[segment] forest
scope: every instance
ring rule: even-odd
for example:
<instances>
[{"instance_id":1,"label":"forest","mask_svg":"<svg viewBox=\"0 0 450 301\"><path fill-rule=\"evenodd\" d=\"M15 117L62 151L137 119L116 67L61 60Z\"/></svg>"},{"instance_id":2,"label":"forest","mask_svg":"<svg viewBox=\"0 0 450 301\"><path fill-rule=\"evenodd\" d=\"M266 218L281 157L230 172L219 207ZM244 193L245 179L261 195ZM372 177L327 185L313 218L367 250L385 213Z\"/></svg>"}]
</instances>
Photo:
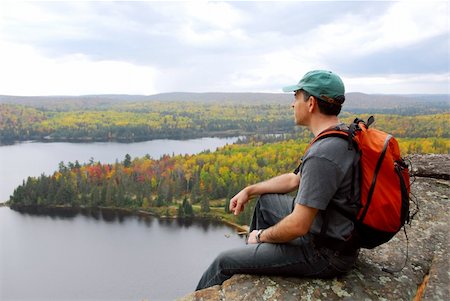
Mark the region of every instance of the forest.
<instances>
[{"instance_id":1,"label":"forest","mask_svg":"<svg viewBox=\"0 0 450 301\"><path fill-rule=\"evenodd\" d=\"M74 141L116 141L131 142L165 138L172 139L183 139L210 136L234 136L260 133L291 132L293 127L291 113L288 106L274 105L256 105L246 106L234 104L208 104L171 102L167 103L154 102L143 104L129 104L101 110L48 111L27 106L4 104L0 104L0 140L4 143L21 140Z\"/></svg>"},{"instance_id":2,"label":"forest","mask_svg":"<svg viewBox=\"0 0 450 301\"><path fill-rule=\"evenodd\" d=\"M235 100L202 102L198 101L172 101L110 102L79 103L63 102L41 102L32 104L0 103L0 144L8 144L20 141L33 140L53 142L60 141L76 142L105 141L131 142L158 139L185 139L212 136L239 136L261 134L286 134L304 138L309 134L306 130L297 128L293 125L290 101L286 98L284 103L272 101L268 102L260 101L239 103ZM448 129L449 109L439 102L422 103L418 105L413 102L400 106L388 101L389 97L374 96L370 98L379 101L379 105L375 110L353 100L349 99L349 107L344 106L343 111L340 116L344 122L349 122L357 115L365 118L377 112L386 112L376 114L377 126L393 133L396 137L421 138L433 137L448 138L449 133ZM412 114L405 114L409 109L413 109Z\"/></svg>"},{"instance_id":3,"label":"forest","mask_svg":"<svg viewBox=\"0 0 450 301\"><path fill-rule=\"evenodd\" d=\"M144 211L161 216L213 216L223 218L239 224L245 224L249 219L251 204L238 218L227 213L229 199L247 185L267 179L276 175L294 170L311 138L310 131L293 126L291 107L278 104L262 104L242 105L233 103L165 102L146 102L142 103L126 103L94 109L82 109L55 110L22 105L0 104L0 130L2 142L30 139L97 141L133 141L157 138L186 138L219 135L244 137L236 144L223 147L214 152L207 151L196 155L172 156L166 155L158 159L149 157L133 158L129 155L114 164L104 164L100 162L61 162L54 174L30 177L16 188L8 203L13 208L28 206L43 206L127 208L136 211ZM403 154L420 153L450 153L449 124L449 112L436 114L412 115L375 114L375 127L393 134L398 140ZM349 123L356 117L353 112L343 111L340 116L341 121ZM366 113L358 116L366 119L370 115Z\"/></svg>"}]
</instances>

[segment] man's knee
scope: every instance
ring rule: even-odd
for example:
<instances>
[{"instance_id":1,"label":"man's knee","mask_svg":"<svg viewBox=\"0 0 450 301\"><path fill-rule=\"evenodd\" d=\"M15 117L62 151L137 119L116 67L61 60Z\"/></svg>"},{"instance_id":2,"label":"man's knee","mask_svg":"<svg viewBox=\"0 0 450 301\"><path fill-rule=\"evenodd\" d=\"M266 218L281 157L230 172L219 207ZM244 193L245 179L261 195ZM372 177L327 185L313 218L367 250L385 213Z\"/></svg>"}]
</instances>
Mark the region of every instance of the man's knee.
<instances>
[{"instance_id":1,"label":"man's knee","mask_svg":"<svg viewBox=\"0 0 450 301\"><path fill-rule=\"evenodd\" d=\"M258 202L259 205L264 207L266 205L271 203L276 196L276 194L264 194L259 197Z\"/></svg>"},{"instance_id":2,"label":"man's knee","mask_svg":"<svg viewBox=\"0 0 450 301\"><path fill-rule=\"evenodd\" d=\"M292 205L292 198L287 196L288 195L281 194L272 193L268 194L264 194L259 197L258 202L258 206L261 208L277 208L275 207L285 208L289 207L289 210Z\"/></svg>"},{"instance_id":3,"label":"man's knee","mask_svg":"<svg viewBox=\"0 0 450 301\"><path fill-rule=\"evenodd\" d=\"M219 270L223 269L227 264L231 258L227 251L223 251L217 255L212 264L213 267L214 265L214 269Z\"/></svg>"},{"instance_id":4,"label":"man's knee","mask_svg":"<svg viewBox=\"0 0 450 301\"><path fill-rule=\"evenodd\" d=\"M209 287L214 285L223 283L225 280L230 278L233 274L233 270L232 266L234 257L232 253L228 251L225 251L216 256L216 257L209 267L205 272L200 280L196 290L198 290Z\"/></svg>"},{"instance_id":5,"label":"man's knee","mask_svg":"<svg viewBox=\"0 0 450 301\"><path fill-rule=\"evenodd\" d=\"M260 212L265 212L274 217L278 219L282 218L289 214L293 211L294 207L294 198L288 195L284 194L265 194L260 196L256 205L255 210L258 210ZM278 223L277 219L274 223Z\"/></svg>"}]
</instances>

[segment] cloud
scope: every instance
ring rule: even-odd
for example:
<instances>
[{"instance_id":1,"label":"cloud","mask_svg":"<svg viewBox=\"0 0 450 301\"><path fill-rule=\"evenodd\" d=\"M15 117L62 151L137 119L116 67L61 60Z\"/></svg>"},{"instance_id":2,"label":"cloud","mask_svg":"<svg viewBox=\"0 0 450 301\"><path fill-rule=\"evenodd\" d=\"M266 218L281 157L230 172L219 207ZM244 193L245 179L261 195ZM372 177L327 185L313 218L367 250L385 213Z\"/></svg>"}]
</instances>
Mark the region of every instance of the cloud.
<instances>
[{"instance_id":1,"label":"cloud","mask_svg":"<svg viewBox=\"0 0 450 301\"><path fill-rule=\"evenodd\" d=\"M0 95L26 89L27 94L41 90L47 93L77 93L114 93L119 90L130 93L144 93L178 91L262 91L279 92L281 86L295 82L309 69L331 69L352 80L358 77L366 79L373 78L378 88L384 90L377 78L399 79L398 92L406 90L408 81L423 75L421 85L409 85L410 93L443 91L446 83L439 80L449 72L449 3L444 1L428 1L424 3L413 1L362 1L240 2L203 1L198 3L188 2L8 2L0 7L0 62L5 63L0 71L0 78L8 79L7 73L16 74L26 60L27 74L40 74L41 84L8 81L9 86L0 88ZM103 84L91 77L89 82L74 78L77 73L87 73L103 79ZM353 88L364 93L368 86L353 80ZM45 83L59 82L54 73L71 80L54 85ZM14 77L16 81L33 78L23 74ZM385 86L386 91L396 87ZM110 91L106 88L110 81Z\"/></svg>"},{"instance_id":2,"label":"cloud","mask_svg":"<svg viewBox=\"0 0 450 301\"><path fill-rule=\"evenodd\" d=\"M228 3L224 2L193 2L189 3L183 3L183 8L181 9L185 12L184 16L185 22L199 22L200 28L211 28L227 30L232 30L242 22L243 16L240 11L235 9Z\"/></svg>"},{"instance_id":3,"label":"cloud","mask_svg":"<svg viewBox=\"0 0 450 301\"><path fill-rule=\"evenodd\" d=\"M448 3L440 2L431 2L427 3L415 2L410 3L402 2L395 2L382 14L378 14L375 6L364 14L349 14L337 22L326 23L311 31L308 36L313 45L321 45L316 49L327 62L343 60L347 65L353 65L351 61L357 59L359 64L365 58L369 64L372 56L381 53L396 53L399 60L404 51L409 51L409 47L418 45L435 37L440 37L444 43L449 36L449 26ZM395 64L385 64L386 70L395 70ZM426 55L426 53L418 52L413 55ZM421 50L425 50L424 46ZM370 72L369 68L366 72Z\"/></svg>"},{"instance_id":4,"label":"cloud","mask_svg":"<svg viewBox=\"0 0 450 301\"><path fill-rule=\"evenodd\" d=\"M125 62L104 60L100 61L92 61L82 54L75 54L59 57L55 59L43 57L30 46L14 45L9 45L5 43L0 43L0 66L9 72L0 72L1 94L29 96L36 95L69 95L92 94L152 94L156 93L154 86L156 70L145 66L138 66Z\"/></svg>"},{"instance_id":5,"label":"cloud","mask_svg":"<svg viewBox=\"0 0 450 301\"><path fill-rule=\"evenodd\" d=\"M431 93L441 94L450 94L449 88L450 72L438 74L392 74L380 76L362 76L352 77L350 76L342 78L346 85L346 92L359 92L364 91L365 93L382 94L396 93L407 94L413 94L430 93L429 91L434 91Z\"/></svg>"}]
</instances>

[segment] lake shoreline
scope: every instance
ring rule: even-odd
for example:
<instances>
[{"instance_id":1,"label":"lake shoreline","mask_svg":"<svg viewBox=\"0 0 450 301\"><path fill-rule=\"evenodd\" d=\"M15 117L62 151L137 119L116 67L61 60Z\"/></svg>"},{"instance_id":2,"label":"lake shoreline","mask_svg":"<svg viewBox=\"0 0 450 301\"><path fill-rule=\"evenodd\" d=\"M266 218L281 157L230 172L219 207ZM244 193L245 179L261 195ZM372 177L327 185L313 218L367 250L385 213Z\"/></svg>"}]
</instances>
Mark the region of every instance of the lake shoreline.
<instances>
[{"instance_id":1,"label":"lake shoreline","mask_svg":"<svg viewBox=\"0 0 450 301\"><path fill-rule=\"evenodd\" d=\"M238 137L242 138L251 135L259 134L257 133L232 131L219 131L215 132L187 135L157 135L149 137L134 137L130 138L128 137L116 138L94 137L31 137L22 140L10 139L12 140L4 139L0 143L0 147L3 146L13 145L23 143L37 142L42 143L56 143L60 142L75 143L106 143L110 142L127 144L139 142L144 142L158 140L177 140L182 141L187 140L207 138L231 138Z\"/></svg>"},{"instance_id":2,"label":"lake shoreline","mask_svg":"<svg viewBox=\"0 0 450 301\"><path fill-rule=\"evenodd\" d=\"M107 207L103 206L97 207L88 207L80 206L76 207L68 205L41 206L37 205L15 205L11 206L7 203L0 203L0 207L8 207L12 210L23 213L33 213L39 215L44 215L57 212L72 215L84 212L94 212L107 211L129 215L140 216L147 216L154 217L158 219L187 220L202 220L215 221L226 224L231 227L234 228L239 235L246 235L249 229L248 225L241 225L228 220L220 216L212 214L207 214L195 215L191 217L184 217L176 215L162 215L151 209L135 208L137 209L114 207Z\"/></svg>"}]
</instances>

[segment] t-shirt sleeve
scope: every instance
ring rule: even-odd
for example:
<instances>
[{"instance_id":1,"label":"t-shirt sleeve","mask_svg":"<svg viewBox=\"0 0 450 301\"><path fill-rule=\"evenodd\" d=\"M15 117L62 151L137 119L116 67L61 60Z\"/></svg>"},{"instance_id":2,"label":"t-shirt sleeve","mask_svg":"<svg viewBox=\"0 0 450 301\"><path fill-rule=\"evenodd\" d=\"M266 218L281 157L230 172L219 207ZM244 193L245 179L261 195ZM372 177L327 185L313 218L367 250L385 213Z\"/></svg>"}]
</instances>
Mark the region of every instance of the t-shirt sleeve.
<instances>
[{"instance_id":1,"label":"t-shirt sleeve","mask_svg":"<svg viewBox=\"0 0 450 301\"><path fill-rule=\"evenodd\" d=\"M343 178L343 173L335 163L325 158L313 156L303 162L301 169L301 178L300 185L295 202L303 205L321 210L325 210L333 196L334 196Z\"/></svg>"}]
</instances>

